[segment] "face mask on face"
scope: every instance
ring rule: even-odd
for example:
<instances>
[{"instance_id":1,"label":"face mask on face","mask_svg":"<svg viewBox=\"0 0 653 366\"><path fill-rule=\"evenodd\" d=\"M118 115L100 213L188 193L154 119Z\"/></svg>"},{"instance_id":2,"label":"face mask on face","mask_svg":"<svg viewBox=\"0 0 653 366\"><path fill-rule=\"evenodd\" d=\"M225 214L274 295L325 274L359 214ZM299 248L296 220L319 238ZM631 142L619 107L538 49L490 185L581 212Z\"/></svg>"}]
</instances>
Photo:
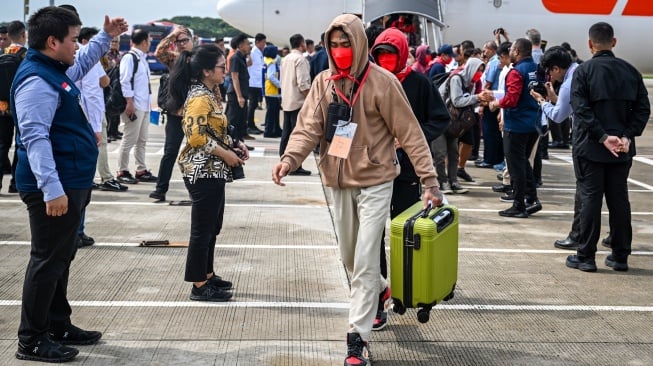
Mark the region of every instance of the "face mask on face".
<instances>
[{"instance_id":1,"label":"face mask on face","mask_svg":"<svg viewBox=\"0 0 653 366\"><path fill-rule=\"evenodd\" d=\"M477 71L474 75L472 79L473 84L474 83L478 82L481 78L483 73L481 71Z\"/></svg>"},{"instance_id":2,"label":"face mask on face","mask_svg":"<svg viewBox=\"0 0 653 366\"><path fill-rule=\"evenodd\" d=\"M338 69L342 70L346 70L351 68L353 61L353 51L351 47L347 48L343 47L339 47L331 49L331 54Z\"/></svg>"},{"instance_id":3,"label":"face mask on face","mask_svg":"<svg viewBox=\"0 0 653 366\"><path fill-rule=\"evenodd\" d=\"M397 65L398 60L398 56L397 54L389 53L382 53L377 56L377 59L378 65L387 70L393 73L394 73Z\"/></svg>"}]
</instances>

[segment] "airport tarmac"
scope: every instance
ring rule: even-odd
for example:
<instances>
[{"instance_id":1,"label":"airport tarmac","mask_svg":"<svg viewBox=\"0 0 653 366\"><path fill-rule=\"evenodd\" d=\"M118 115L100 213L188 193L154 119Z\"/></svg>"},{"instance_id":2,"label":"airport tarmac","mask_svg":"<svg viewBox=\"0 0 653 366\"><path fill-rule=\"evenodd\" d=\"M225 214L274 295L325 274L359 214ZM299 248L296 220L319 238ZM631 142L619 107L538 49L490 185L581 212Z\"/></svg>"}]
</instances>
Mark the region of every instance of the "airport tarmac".
<instances>
[{"instance_id":1,"label":"airport tarmac","mask_svg":"<svg viewBox=\"0 0 653 366\"><path fill-rule=\"evenodd\" d=\"M285 177L286 188L273 185L270 171L278 159L279 139L258 138L248 143L255 148L245 168L246 179L227 184L224 226L218 238L215 261L217 274L234 282L233 300L224 304L189 301L190 284L183 282L186 247L138 247L142 240L166 240L183 245L189 241L190 207L155 203L147 195L155 188L153 183L139 183L123 193L95 191L86 214L86 233L96 239L96 244L79 250L72 264L68 290L75 325L104 332L100 344L79 347L80 353L72 365L342 365L345 353L349 299L348 278L338 257L329 194L318 173L316 157L312 153L303 164L313 175ZM615 272L602 264L608 252L603 246L597 256L598 273L585 273L565 267L565 259L571 252L553 248L554 240L564 238L570 229L575 185L570 150L549 150L550 159L543 162L543 187L538 191L544 209L527 219L501 218L496 212L507 207L490 188L497 183L495 170L466 166L476 182L463 184L471 191L464 195L448 195L449 201L460 209L459 275L455 298L434 308L429 323L418 323L414 309L401 316L391 312L387 328L371 336L373 365L653 365L653 128L650 123L643 136L637 139L637 153L628 182L632 207L633 241L629 272ZM16 194L7 194L8 176L4 179L0 202L0 365L28 365L15 359L22 283L30 248L26 208ZM163 152L164 126L151 125L147 151L147 165L155 175ZM179 170L175 168L168 200L188 199ZM110 167L117 168L118 143L108 144ZM601 231L608 233L607 209L604 205ZM258 120L263 121L264 111L256 111Z\"/></svg>"}]
</instances>

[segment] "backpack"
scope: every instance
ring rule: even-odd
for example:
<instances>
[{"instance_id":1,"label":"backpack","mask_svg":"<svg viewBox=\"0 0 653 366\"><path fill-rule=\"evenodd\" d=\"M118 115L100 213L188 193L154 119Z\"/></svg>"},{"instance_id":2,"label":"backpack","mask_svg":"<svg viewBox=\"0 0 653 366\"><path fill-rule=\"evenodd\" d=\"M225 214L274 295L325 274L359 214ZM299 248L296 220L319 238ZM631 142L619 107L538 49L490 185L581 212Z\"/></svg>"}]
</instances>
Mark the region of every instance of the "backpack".
<instances>
[{"instance_id":1,"label":"backpack","mask_svg":"<svg viewBox=\"0 0 653 366\"><path fill-rule=\"evenodd\" d=\"M110 83L108 87L109 90L107 98L105 101L106 113L111 116L117 116L124 112L126 108L126 102L121 89L119 64L108 71L107 75L110 79ZM132 56L133 64L133 72L130 80L132 91L134 87L134 78L138 70L139 60L138 56L132 52L127 52Z\"/></svg>"},{"instance_id":2,"label":"backpack","mask_svg":"<svg viewBox=\"0 0 653 366\"><path fill-rule=\"evenodd\" d=\"M431 79L433 86L437 89L435 90L439 90L440 86L450 78L451 72L447 72L443 73L437 74L431 77Z\"/></svg>"},{"instance_id":3,"label":"backpack","mask_svg":"<svg viewBox=\"0 0 653 366\"><path fill-rule=\"evenodd\" d=\"M169 73L164 73L160 78L159 82L159 86L157 98L157 104L159 109L164 112L168 110L167 104L168 100L168 95Z\"/></svg>"},{"instance_id":4,"label":"backpack","mask_svg":"<svg viewBox=\"0 0 653 366\"><path fill-rule=\"evenodd\" d=\"M477 122L476 116L474 112L474 108L472 105L463 107L455 107L452 102L450 96L450 84L453 77L457 76L463 79L460 74L452 74L446 80L447 84L445 94L443 97L446 106L451 118L449 126L445 132L446 136L459 138Z\"/></svg>"},{"instance_id":5,"label":"backpack","mask_svg":"<svg viewBox=\"0 0 653 366\"><path fill-rule=\"evenodd\" d=\"M28 48L22 47L18 52L0 55L0 115L8 115L11 113L9 105L12 83L19 66L25 57Z\"/></svg>"}]
</instances>

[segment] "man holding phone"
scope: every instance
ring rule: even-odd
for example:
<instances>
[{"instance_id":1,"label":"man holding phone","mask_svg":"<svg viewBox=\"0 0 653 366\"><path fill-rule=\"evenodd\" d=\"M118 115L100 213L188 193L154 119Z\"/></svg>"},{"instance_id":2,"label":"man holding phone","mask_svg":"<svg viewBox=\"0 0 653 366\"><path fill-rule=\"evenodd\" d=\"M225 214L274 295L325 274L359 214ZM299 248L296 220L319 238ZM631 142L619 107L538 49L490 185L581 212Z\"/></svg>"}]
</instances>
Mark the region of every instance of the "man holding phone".
<instances>
[{"instance_id":1,"label":"man holding phone","mask_svg":"<svg viewBox=\"0 0 653 366\"><path fill-rule=\"evenodd\" d=\"M131 37L133 46L129 53L122 57L120 65L120 78L122 91L127 103L125 110L120 116L124 126L124 132L119 151L119 170L116 176L120 183L135 184L139 182L156 182L157 178L147 169L145 162L145 147L148 136L149 118L151 101L150 100L150 87L149 83L150 75L148 63L146 59L150 46L151 40L147 31L141 30L135 30ZM135 145L134 155L136 166L135 178L129 171L129 153ZM138 68L133 67L138 62Z\"/></svg>"}]
</instances>

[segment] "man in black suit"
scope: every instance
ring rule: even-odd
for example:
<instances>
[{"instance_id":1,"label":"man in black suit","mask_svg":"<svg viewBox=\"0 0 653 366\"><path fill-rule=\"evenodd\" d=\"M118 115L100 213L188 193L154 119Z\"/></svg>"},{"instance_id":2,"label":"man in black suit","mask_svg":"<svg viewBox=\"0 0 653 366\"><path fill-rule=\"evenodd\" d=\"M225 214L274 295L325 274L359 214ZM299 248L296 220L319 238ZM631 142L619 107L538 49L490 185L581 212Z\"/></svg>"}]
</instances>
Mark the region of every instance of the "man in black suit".
<instances>
[{"instance_id":1,"label":"man in black suit","mask_svg":"<svg viewBox=\"0 0 653 366\"><path fill-rule=\"evenodd\" d=\"M572 84L571 102L574 112L573 150L574 168L581 199L583 203L580 213L580 244L576 255L568 256L566 266L588 272L596 272L595 255L600 232L602 200L605 196L610 215L610 226L612 230L612 254L607 256L605 264L615 270L628 271L627 259L630 254L632 237L631 210L628 196L627 179L632 162L632 157L636 154L634 137L642 134L650 115L650 105L642 76L632 65L614 55L612 49L616 44L613 28L605 22L598 22L589 28L589 46L594 58L579 66L575 71Z\"/></svg>"}]
</instances>

